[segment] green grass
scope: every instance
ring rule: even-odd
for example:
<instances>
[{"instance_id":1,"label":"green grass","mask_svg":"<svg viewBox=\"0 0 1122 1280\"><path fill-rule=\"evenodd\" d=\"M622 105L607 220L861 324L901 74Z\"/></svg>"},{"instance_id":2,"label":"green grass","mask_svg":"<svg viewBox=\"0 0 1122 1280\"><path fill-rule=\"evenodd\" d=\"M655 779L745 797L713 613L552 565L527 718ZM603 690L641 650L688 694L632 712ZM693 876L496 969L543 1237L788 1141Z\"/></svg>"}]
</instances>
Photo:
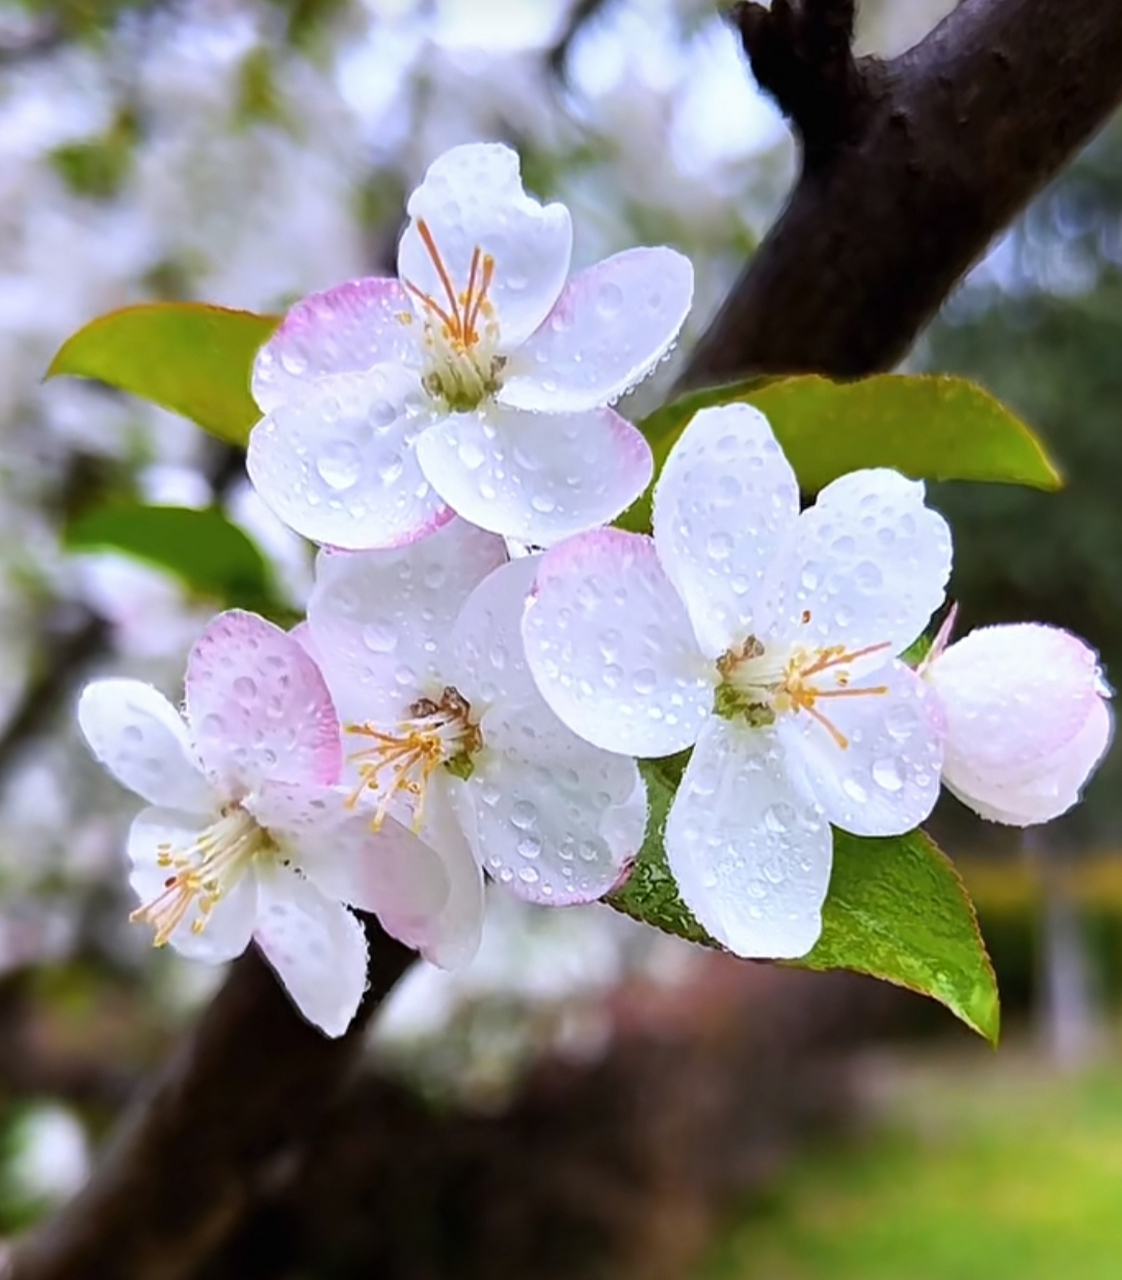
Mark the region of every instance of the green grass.
<instances>
[{"instance_id":1,"label":"green grass","mask_svg":"<svg viewBox=\"0 0 1122 1280\"><path fill-rule=\"evenodd\" d=\"M697 1280L1119 1280L1122 1275L1122 1053L1114 1070L1098 1069L1080 1077L1058 1077L1009 1053L1000 1053L986 1063L904 1073L885 1114L866 1138L801 1157L783 1176L765 1205L754 1205L735 1221Z\"/></svg>"}]
</instances>

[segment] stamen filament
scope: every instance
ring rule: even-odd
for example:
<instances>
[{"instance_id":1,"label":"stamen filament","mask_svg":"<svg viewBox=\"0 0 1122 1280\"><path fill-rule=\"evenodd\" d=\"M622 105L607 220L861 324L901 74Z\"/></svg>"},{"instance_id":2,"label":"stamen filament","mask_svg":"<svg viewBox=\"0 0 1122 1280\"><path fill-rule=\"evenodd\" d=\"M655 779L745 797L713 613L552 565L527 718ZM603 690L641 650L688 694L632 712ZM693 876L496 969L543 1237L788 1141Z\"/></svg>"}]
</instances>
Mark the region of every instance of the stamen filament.
<instances>
[{"instance_id":1,"label":"stamen filament","mask_svg":"<svg viewBox=\"0 0 1122 1280\"><path fill-rule=\"evenodd\" d=\"M463 337L464 325L455 290L437 246L425 219L418 219L417 228L423 241L443 286L451 307L451 311L455 321L453 328L459 331L456 336Z\"/></svg>"}]
</instances>

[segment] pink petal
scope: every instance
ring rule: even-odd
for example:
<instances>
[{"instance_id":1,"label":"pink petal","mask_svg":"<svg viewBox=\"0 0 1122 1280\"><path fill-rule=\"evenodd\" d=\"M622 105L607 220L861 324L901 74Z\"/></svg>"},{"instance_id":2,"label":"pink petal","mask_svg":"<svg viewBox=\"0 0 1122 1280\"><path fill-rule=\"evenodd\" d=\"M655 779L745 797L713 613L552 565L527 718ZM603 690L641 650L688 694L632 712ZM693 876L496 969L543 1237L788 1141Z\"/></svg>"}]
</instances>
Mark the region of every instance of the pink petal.
<instances>
[{"instance_id":1,"label":"pink petal","mask_svg":"<svg viewBox=\"0 0 1122 1280\"><path fill-rule=\"evenodd\" d=\"M1046 820L1069 808L1108 745L1110 728L1096 652L1078 638L1060 629L1034 624L982 628L951 645L928 666L925 675L938 694L946 713L948 734L944 776L948 786L979 811L991 809L1009 816L997 819L1023 825Z\"/></svg>"},{"instance_id":2,"label":"pink petal","mask_svg":"<svg viewBox=\"0 0 1122 1280\"><path fill-rule=\"evenodd\" d=\"M406 290L393 278L366 278L344 283L332 289L305 297L290 309L281 325L258 354L253 369L251 387L253 396L264 414L303 397L317 378L330 374L361 373L380 363L418 364L420 329L415 323Z\"/></svg>"},{"instance_id":3,"label":"pink petal","mask_svg":"<svg viewBox=\"0 0 1122 1280\"><path fill-rule=\"evenodd\" d=\"M711 708L717 672L698 647L685 607L662 569L652 539L615 530L601 530L569 539L546 553L540 561L535 592L527 606L522 628L526 657L540 692L561 721L585 740L606 750L648 758L670 754L692 745Z\"/></svg>"},{"instance_id":4,"label":"pink petal","mask_svg":"<svg viewBox=\"0 0 1122 1280\"><path fill-rule=\"evenodd\" d=\"M267 780L315 784L333 784L342 772L342 749L339 723L323 676L309 655L284 631L254 614L236 610L218 615L197 642L189 655L185 685L186 714L204 769L232 796L239 797L260 788Z\"/></svg>"},{"instance_id":5,"label":"pink petal","mask_svg":"<svg viewBox=\"0 0 1122 1280\"><path fill-rule=\"evenodd\" d=\"M609 408L562 416L535 415L489 406L477 413L456 415L432 425L416 442L421 469L438 494L461 516L482 528L534 545L547 545L610 521L634 501L650 482L653 465L649 446L637 429Z\"/></svg>"},{"instance_id":6,"label":"pink petal","mask_svg":"<svg viewBox=\"0 0 1122 1280\"><path fill-rule=\"evenodd\" d=\"M611 403L651 372L673 344L690 309L693 291L693 269L688 259L668 247L635 248L618 254L572 277L543 325L509 358L498 399L513 408L554 413L576 412Z\"/></svg>"}]
</instances>

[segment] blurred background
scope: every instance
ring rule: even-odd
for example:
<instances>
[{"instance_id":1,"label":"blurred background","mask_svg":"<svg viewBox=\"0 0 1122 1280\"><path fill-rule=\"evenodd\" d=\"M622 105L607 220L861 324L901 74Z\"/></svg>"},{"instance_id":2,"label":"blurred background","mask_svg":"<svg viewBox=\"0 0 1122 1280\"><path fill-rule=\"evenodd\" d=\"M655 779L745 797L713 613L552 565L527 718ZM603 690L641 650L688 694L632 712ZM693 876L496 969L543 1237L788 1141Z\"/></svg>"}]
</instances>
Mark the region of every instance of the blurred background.
<instances>
[{"instance_id":1,"label":"blurred background","mask_svg":"<svg viewBox=\"0 0 1122 1280\"><path fill-rule=\"evenodd\" d=\"M11 1236L74 1192L123 1102L206 1000L222 975L150 950L146 930L130 928L121 846L134 803L93 764L77 739L71 707L83 680L113 672L148 679L176 698L186 649L223 600L140 559L100 549L97 518L109 501L221 508L250 541L238 550L278 608L299 611L310 580L309 549L277 524L246 487L241 461L185 421L87 383L40 381L60 342L100 312L145 299L190 298L273 312L310 290L392 268L403 198L435 155L459 141L499 138L519 148L528 188L573 208L578 266L635 243L671 243L692 256L700 282L686 350L781 206L797 163L786 127L756 87L709 0L0 0L0 1236ZM933 825L974 893L1005 997L1006 1036L999 1054L970 1039L943 1010L866 981L739 964L640 929L604 907L541 913L496 895L479 959L453 978L418 965L382 1011L366 1063L305 1167L269 1193L208 1278L543 1276L720 1280L1095 1280L1122 1275L1122 749L1114 750L1076 814L1026 837L976 822L949 801ZM1111 126L991 249L919 342L908 367L968 374L1009 402L1044 436L1069 480L1062 494L959 484L932 487L956 532L955 591L964 625L1033 618L1071 627L1101 649L1108 676L1122 671L1122 128ZM861 48L894 53L921 37L953 0L863 0ZM623 406L636 415L664 395L674 369Z\"/></svg>"}]
</instances>

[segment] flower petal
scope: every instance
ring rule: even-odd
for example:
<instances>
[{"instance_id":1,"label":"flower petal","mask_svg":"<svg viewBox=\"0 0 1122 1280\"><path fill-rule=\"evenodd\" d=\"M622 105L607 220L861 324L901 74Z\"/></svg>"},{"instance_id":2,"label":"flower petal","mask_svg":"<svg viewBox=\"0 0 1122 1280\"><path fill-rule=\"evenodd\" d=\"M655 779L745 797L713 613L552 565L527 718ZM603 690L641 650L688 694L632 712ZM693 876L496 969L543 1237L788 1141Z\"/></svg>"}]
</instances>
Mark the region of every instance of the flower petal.
<instances>
[{"instance_id":1,"label":"flower petal","mask_svg":"<svg viewBox=\"0 0 1122 1280\"><path fill-rule=\"evenodd\" d=\"M650 448L639 430L609 408L562 416L523 413L490 405L475 413L455 415L434 424L417 439L417 455L426 479L450 507L482 528L535 545L547 545L612 520L648 486L654 468Z\"/></svg>"},{"instance_id":2,"label":"flower petal","mask_svg":"<svg viewBox=\"0 0 1122 1280\"><path fill-rule=\"evenodd\" d=\"M83 691L78 704L78 723L95 758L123 785L152 804L194 813L209 813L217 807L213 792L194 759L187 730L181 716L161 693L146 683L127 679L108 679L91 682Z\"/></svg>"},{"instance_id":3,"label":"flower petal","mask_svg":"<svg viewBox=\"0 0 1122 1280\"><path fill-rule=\"evenodd\" d=\"M300 400L312 390L315 380L326 375L364 372L379 364L419 364L419 335L407 293L395 278L366 278L346 282L329 290L308 295L292 307L273 336L262 346L253 366L251 392L263 413L270 413L282 405Z\"/></svg>"},{"instance_id":4,"label":"flower petal","mask_svg":"<svg viewBox=\"0 0 1122 1280\"><path fill-rule=\"evenodd\" d=\"M363 926L344 905L325 896L316 886L291 868L273 867L259 873L259 907L254 939L302 1015L331 1038L342 1035L355 1017L367 984L367 942Z\"/></svg>"},{"instance_id":5,"label":"flower petal","mask_svg":"<svg viewBox=\"0 0 1122 1280\"><path fill-rule=\"evenodd\" d=\"M483 874L451 800L451 786L457 779L433 779L426 796L423 826L419 835L441 858L449 883L448 899L438 917L431 923L426 938L417 944L427 960L444 969L455 969L471 960L478 949L482 933L485 904Z\"/></svg>"},{"instance_id":6,"label":"flower petal","mask_svg":"<svg viewBox=\"0 0 1122 1280\"><path fill-rule=\"evenodd\" d=\"M517 409L550 412L577 412L613 402L651 372L673 344L690 309L693 293L693 268L688 258L667 247L629 249L575 275L566 285L547 320L508 360L498 400Z\"/></svg>"},{"instance_id":7,"label":"flower petal","mask_svg":"<svg viewBox=\"0 0 1122 1280\"><path fill-rule=\"evenodd\" d=\"M513 561L495 571L472 592L453 628L449 650L456 655L453 683L469 701L480 726L484 747L474 759L471 778L450 783L451 798L480 862L496 878L529 900L559 905L598 898L615 885L644 838L646 819L645 789L632 760L591 747L561 723L542 698L527 666L520 629L521 616L541 558L534 556Z\"/></svg>"},{"instance_id":8,"label":"flower petal","mask_svg":"<svg viewBox=\"0 0 1122 1280\"><path fill-rule=\"evenodd\" d=\"M476 855L494 878L525 900L558 906L595 901L616 886L636 856L645 834L647 814L646 790L634 761L590 746L560 724L544 706L502 705L485 717L482 730L489 746L476 758L473 776L453 789L453 800L475 847ZM534 719L539 710L554 724Z\"/></svg>"},{"instance_id":9,"label":"flower petal","mask_svg":"<svg viewBox=\"0 0 1122 1280\"><path fill-rule=\"evenodd\" d=\"M216 617L193 647L188 659L185 687L186 717L192 728L203 767L231 796L240 797L260 787L266 780L331 785L339 779L342 769L342 743L339 723L323 675L299 643L278 627L253 614L234 609Z\"/></svg>"},{"instance_id":10,"label":"flower petal","mask_svg":"<svg viewBox=\"0 0 1122 1280\"><path fill-rule=\"evenodd\" d=\"M541 323L555 303L568 273L572 241L571 219L566 207L558 202L544 206L523 191L517 154L502 144L469 144L449 149L429 166L423 181L406 203L410 221L399 244L398 263L400 279L428 296L445 311L454 310L442 273L458 298L468 287L474 250L494 259L493 276L487 293L500 329L499 350L506 352L521 344ZM427 246L419 225L423 219L437 256ZM422 318L427 310L414 299L415 308Z\"/></svg>"},{"instance_id":11,"label":"flower petal","mask_svg":"<svg viewBox=\"0 0 1122 1280\"><path fill-rule=\"evenodd\" d=\"M933 613L942 604L952 556L950 531L943 517L924 504L924 486L888 469L870 469L844 475L821 491L814 506L803 512L799 520L796 545L784 578L784 632L807 644L844 643L851 649L887 642L886 657L904 650L923 630Z\"/></svg>"},{"instance_id":12,"label":"flower petal","mask_svg":"<svg viewBox=\"0 0 1122 1280\"><path fill-rule=\"evenodd\" d=\"M383 364L363 376L345 375L319 380L302 399L281 404L255 426L249 437L247 468L254 487L278 518L297 532L319 543L354 549L395 546L415 540L450 518L450 513L422 474L413 448L416 435L427 423L416 378L403 368Z\"/></svg>"},{"instance_id":13,"label":"flower petal","mask_svg":"<svg viewBox=\"0 0 1122 1280\"><path fill-rule=\"evenodd\" d=\"M1096 652L1076 637L1060 629L1034 624L981 628L952 645L931 662L924 674L943 704L948 723L944 781L973 808L1002 811L1018 825L1044 821L1069 808L1109 743L1110 726Z\"/></svg>"},{"instance_id":14,"label":"flower petal","mask_svg":"<svg viewBox=\"0 0 1122 1280\"><path fill-rule=\"evenodd\" d=\"M503 540L459 520L455 520L421 541L399 549L357 553L321 552L316 563L316 579L308 606L308 619L314 645L344 721L385 723L400 719L420 693L439 693L446 681L445 666L449 664L448 635L453 622L472 589L507 558Z\"/></svg>"},{"instance_id":15,"label":"flower petal","mask_svg":"<svg viewBox=\"0 0 1122 1280\"><path fill-rule=\"evenodd\" d=\"M765 636L772 623L771 582L795 535L799 512L799 484L763 413L748 404L731 404L703 409L696 414L671 451L655 489L653 527L660 560L686 605L701 646L714 659L750 635Z\"/></svg>"},{"instance_id":16,"label":"flower petal","mask_svg":"<svg viewBox=\"0 0 1122 1280\"><path fill-rule=\"evenodd\" d=\"M210 913L205 916L195 906L187 912L170 937L170 946L188 958L214 964L226 962L241 954L249 943L256 917L257 889L254 873L248 869L228 890ZM190 848L213 820L213 816L187 814L169 808L153 807L141 812L133 822L128 839L128 855L132 863L130 883L142 906L154 903L165 893L169 870L158 861L161 850L167 847L182 850Z\"/></svg>"},{"instance_id":17,"label":"flower petal","mask_svg":"<svg viewBox=\"0 0 1122 1280\"><path fill-rule=\"evenodd\" d=\"M929 815L938 796L943 749L943 715L937 699L911 668L893 659L839 692L839 696L815 701L816 718L803 709L779 716L777 734L789 756L795 782L819 805L831 823L853 834L872 836L901 834L914 828Z\"/></svg>"},{"instance_id":18,"label":"flower petal","mask_svg":"<svg viewBox=\"0 0 1122 1280\"><path fill-rule=\"evenodd\" d=\"M388 818L378 830L373 827L370 810L352 805L347 788L309 788L269 782L245 804L261 825L279 838L294 865L329 896L364 911L395 913L403 922L426 919L442 909L448 896L448 879L435 854L406 828ZM398 931L388 930L408 942Z\"/></svg>"},{"instance_id":19,"label":"flower petal","mask_svg":"<svg viewBox=\"0 0 1122 1280\"><path fill-rule=\"evenodd\" d=\"M1037 777L1000 786L974 777L964 783L956 777L954 781L944 772L944 782L957 797L981 816L989 820L1022 827L1050 821L1069 810L1079 799L1084 785L1110 745L1113 728L1113 716L1108 705L1100 700L1093 708L1082 730L1050 758L1048 764Z\"/></svg>"},{"instance_id":20,"label":"flower petal","mask_svg":"<svg viewBox=\"0 0 1122 1280\"><path fill-rule=\"evenodd\" d=\"M664 839L668 860L684 902L712 936L739 956L751 958L795 958L808 953L821 933L821 908L828 890L832 863L832 835L820 810L794 787L774 732L714 717L703 729L668 815Z\"/></svg>"},{"instance_id":21,"label":"flower petal","mask_svg":"<svg viewBox=\"0 0 1122 1280\"><path fill-rule=\"evenodd\" d=\"M662 569L652 539L615 530L599 530L569 539L545 554L539 564L535 589L523 619L523 638L529 667L545 700L566 725L586 741L610 751L646 757L668 755L692 745L711 708L717 671L699 650L684 606Z\"/></svg>"}]
</instances>

